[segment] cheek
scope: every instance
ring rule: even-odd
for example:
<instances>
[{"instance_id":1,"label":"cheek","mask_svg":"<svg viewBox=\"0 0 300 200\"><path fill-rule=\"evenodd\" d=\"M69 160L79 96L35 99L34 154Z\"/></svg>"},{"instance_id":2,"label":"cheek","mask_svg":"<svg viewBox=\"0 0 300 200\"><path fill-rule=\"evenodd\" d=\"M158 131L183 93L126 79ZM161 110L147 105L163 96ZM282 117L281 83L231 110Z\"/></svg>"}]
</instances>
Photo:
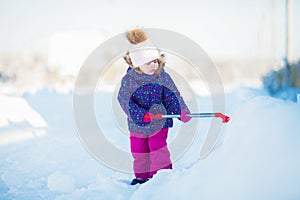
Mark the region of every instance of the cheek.
<instances>
[{"instance_id":1,"label":"cheek","mask_svg":"<svg viewBox=\"0 0 300 200\"><path fill-rule=\"evenodd\" d=\"M145 70L147 68L145 66L141 66L139 67L141 70Z\"/></svg>"}]
</instances>

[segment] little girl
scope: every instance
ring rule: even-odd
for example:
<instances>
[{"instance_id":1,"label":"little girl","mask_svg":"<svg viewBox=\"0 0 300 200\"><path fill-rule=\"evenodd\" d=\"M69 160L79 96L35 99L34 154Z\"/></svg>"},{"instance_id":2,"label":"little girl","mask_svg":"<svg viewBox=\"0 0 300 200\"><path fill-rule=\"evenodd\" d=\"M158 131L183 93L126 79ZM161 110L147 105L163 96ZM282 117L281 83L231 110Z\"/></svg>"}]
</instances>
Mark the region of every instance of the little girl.
<instances>
[{"instance_id":1,"label":"little girl","mask_svg":"<svg viewBox=\"0 0 300 200\"><path fill-rule=\"evenodd\" d=\"M130 133L130 142L131 152L134 159L134 163L133 167L136 178L132 180L131 185L146 183L159 169L172 169L172 164L170 158L170 153L167 146L167 142L168 128L173 126L172 118L162 119L153 119L154 114L180 114L180 121L187 122L192 118L185 115L190 113L188 108L169 74L163 70L165 65L164 56L157 48L149 48L152 44L143 30L138 29L127 32L126 36L130 43L130 48L124 58L129 67L126 74L122 80L118 96L119 103L126 114L128 118L128 126Z\"/></svg>"}]
</instances>

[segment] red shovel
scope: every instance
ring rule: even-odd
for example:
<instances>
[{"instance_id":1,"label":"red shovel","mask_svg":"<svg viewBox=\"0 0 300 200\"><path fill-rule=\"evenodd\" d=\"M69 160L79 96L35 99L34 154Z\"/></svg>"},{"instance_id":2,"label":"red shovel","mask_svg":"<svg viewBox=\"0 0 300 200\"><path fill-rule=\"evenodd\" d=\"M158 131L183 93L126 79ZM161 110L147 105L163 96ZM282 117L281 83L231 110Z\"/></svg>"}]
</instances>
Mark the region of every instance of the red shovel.
<instances>
[{"instance_id":1,"label":"red shovel","mask_svg":"<svg viewBox=\"0 0 300 200\"><path fill-rule=\"evenodd\" d=\"M186 114L186 116L188 116L198 118L203 118L212 117L221 118L223 123L225 123L229 122L230 118L230 117L218 112L216 113L194 113ZM180 118L180 115L178 114L170 115L156 114L150 117L153 119L157 119L170 118Z\"/></svg>"}]
</instances>

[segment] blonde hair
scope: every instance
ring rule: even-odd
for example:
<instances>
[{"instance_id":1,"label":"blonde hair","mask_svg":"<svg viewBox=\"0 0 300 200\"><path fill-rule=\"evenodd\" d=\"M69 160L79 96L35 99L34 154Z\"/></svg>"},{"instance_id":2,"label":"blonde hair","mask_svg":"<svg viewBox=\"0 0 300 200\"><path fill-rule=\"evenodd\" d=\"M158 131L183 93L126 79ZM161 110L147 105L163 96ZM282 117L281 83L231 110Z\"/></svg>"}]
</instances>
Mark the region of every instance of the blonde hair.
<instances>
[{"instance_id":1,"label":"blonde hair","mask_svg":"<svg viewBox=\"0 0 300 200\"><path fill-rule=\"evenodd\" d=\"M158 62L159 65L156 71L155 72L159 77L161 72L161 71L164 67L166 62L165 59L165 55L160 52L160 50L158 50L159 55ZM140 68L133 65L131 59L129 55L129 52L127 52L124 57L123 57L126 63L133 69L138 73L141 74L143 74L143 72Z\"/></svg>"}]
</instances>

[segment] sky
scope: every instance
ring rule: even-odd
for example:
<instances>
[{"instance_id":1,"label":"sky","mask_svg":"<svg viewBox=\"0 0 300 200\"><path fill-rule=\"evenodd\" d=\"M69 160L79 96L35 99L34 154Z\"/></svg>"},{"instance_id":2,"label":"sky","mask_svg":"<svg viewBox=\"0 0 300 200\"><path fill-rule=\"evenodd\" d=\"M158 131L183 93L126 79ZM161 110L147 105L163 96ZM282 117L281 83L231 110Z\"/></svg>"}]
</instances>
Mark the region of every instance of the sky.
<instances>
[{"instance_id":1,"label":"sky","mask_svg":"<svg viewBox=\"0 0 300 200\"><path fill-rule=\"evenodd\" d=\"M49 49L49 44L54 33L65 31L100 31L104 36L103 41L136 26L155 28L163 28L179 32L189 37L195 41L207 51L210 56L217 58L249 58L268 57L275 60L285 57L284 0L255 0L251 1L241 0L230 0L226 1L216 0L201 0L173 1L169 0L163 1L143 1L131 0L127 1L115 0L111 1L81 0L74 1L68 0L46 0L42 1L34 0L23 1L19 0L0 0L0 52L34 52L48 55ZM300 2L293 0L292 44L291 49L293 59L300 58L300 25L297 25L295 19L299 19Z\"/></svg>"}]
</instances>

